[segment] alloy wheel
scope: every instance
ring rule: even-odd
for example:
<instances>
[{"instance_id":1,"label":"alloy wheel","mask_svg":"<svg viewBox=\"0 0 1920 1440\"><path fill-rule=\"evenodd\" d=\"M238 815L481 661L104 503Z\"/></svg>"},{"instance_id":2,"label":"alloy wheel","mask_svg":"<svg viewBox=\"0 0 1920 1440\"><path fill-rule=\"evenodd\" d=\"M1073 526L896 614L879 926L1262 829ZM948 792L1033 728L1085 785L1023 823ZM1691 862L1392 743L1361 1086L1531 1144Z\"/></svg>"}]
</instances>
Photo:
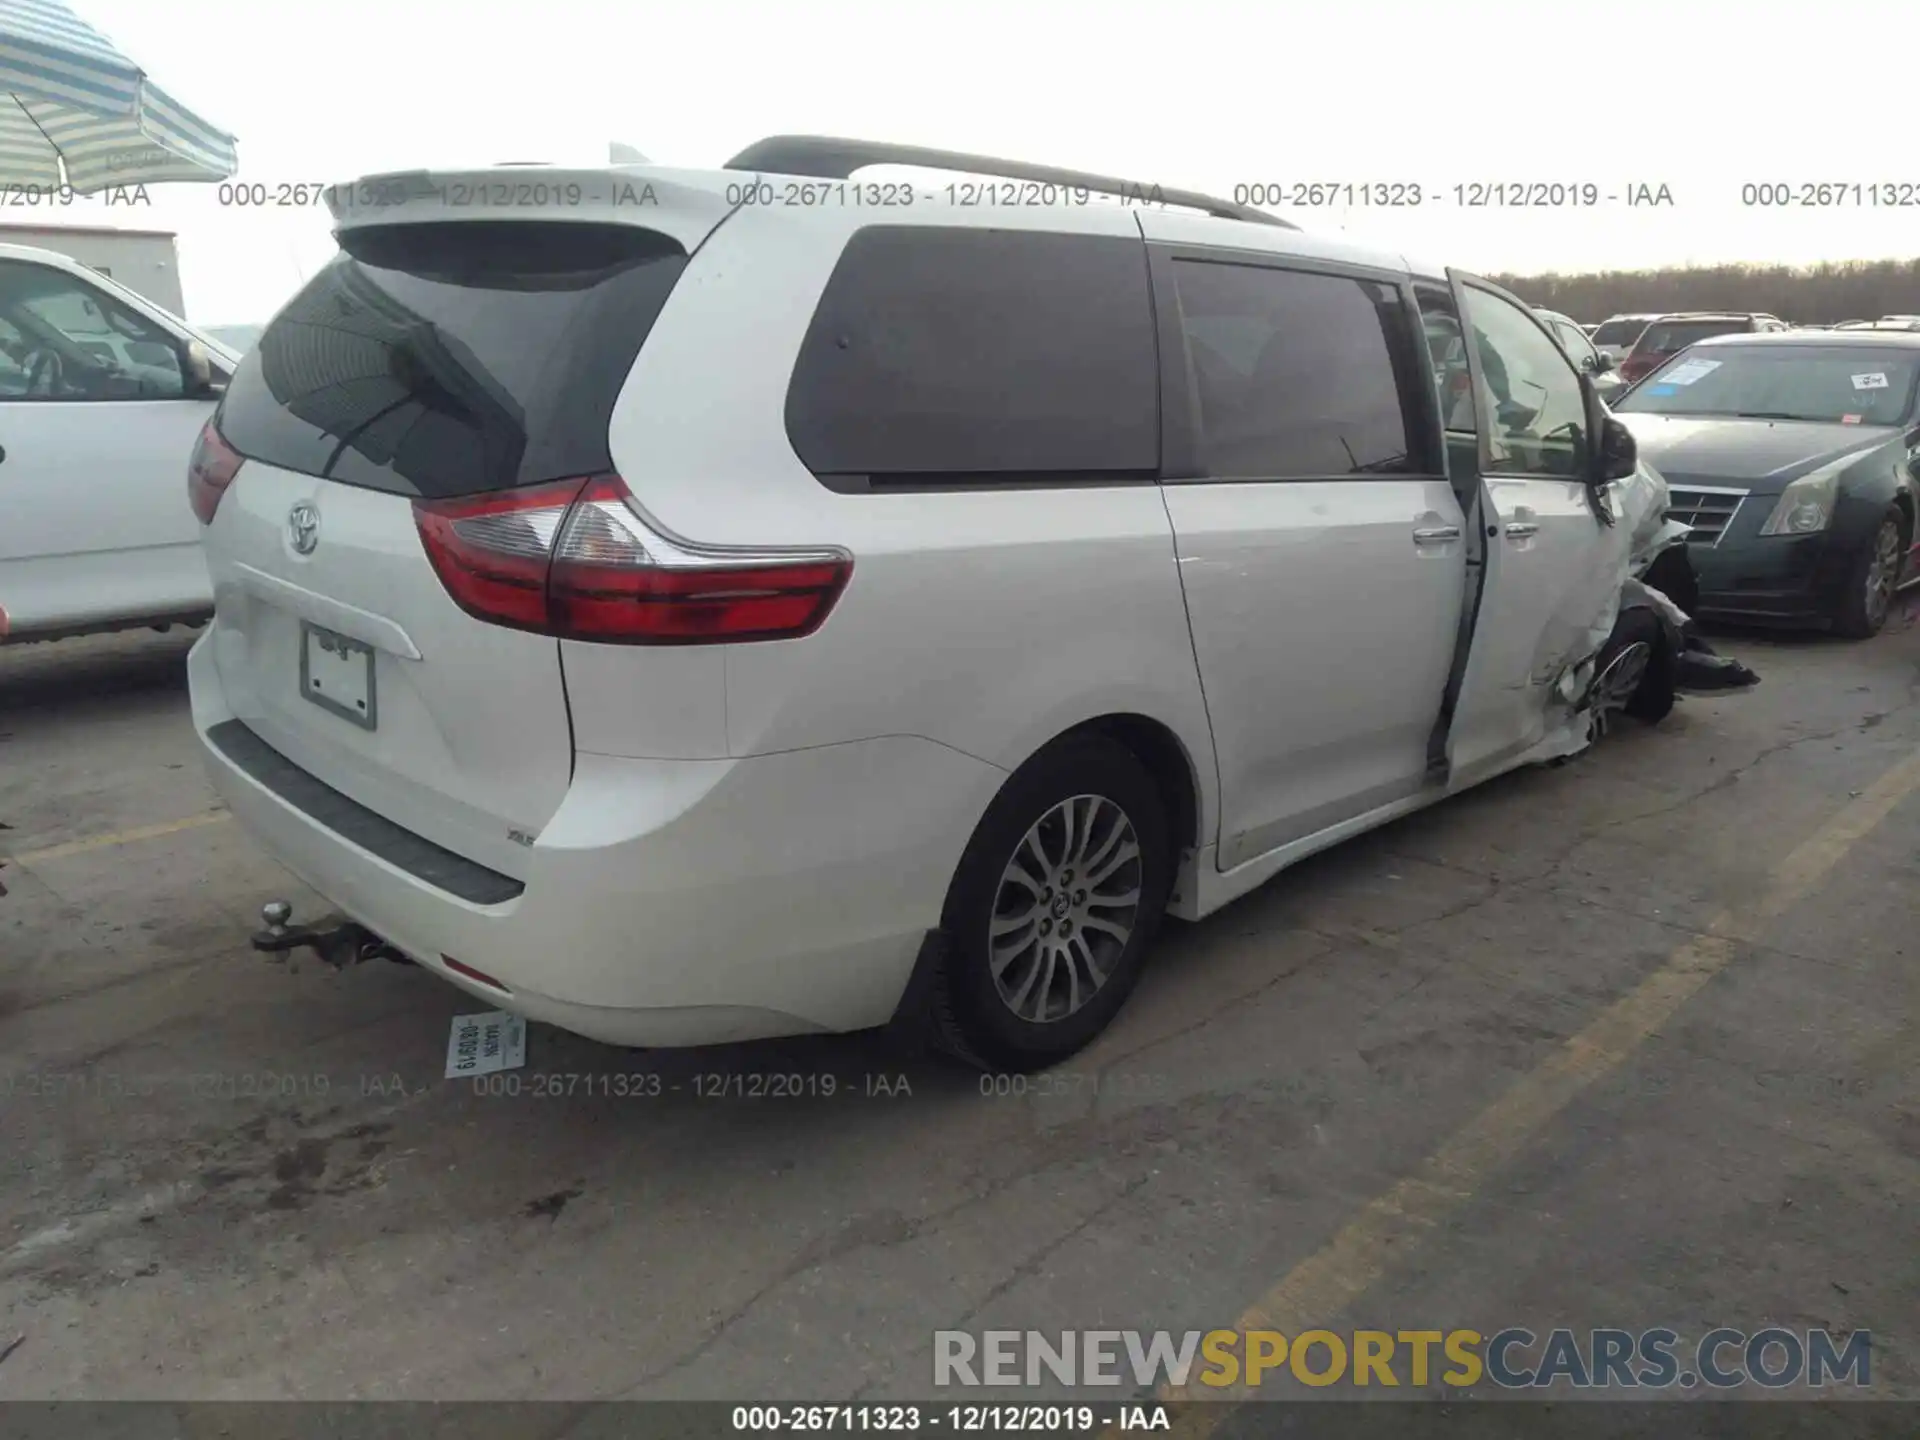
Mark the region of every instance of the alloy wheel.
<instances>
[{"instance_id":1,"label":"alloy wheel","mask_svg":"<svg viewBox=\"0 0 1920 1440\"><path fill-rule=\"evenodd\" d=\"M1132 937L1141 913L1144 875L1139 837L1128 814L1111 799L1091 794L1070 797L1049 809L1024 835L1002 872L989 925L988 952L993 983L1001 1001L1019 1019L1038 1024L1059 1021L1079 1011L1107 984Z\"/></svg>"},{"instance_id":2,"label":"alloy wheel","mask_svg":"<svg viewBox=\"0 0 1920 1440\"><path fill-rule=\"evenodd\" d=\"M1866 570L1864 599L1865 613L1872 627L1877 628L1884 622L1890 610L1900 568L1900 536L1898 524L1890 518L1882 523L1875 535L1873 551Z\"/></svg>"},{"instance_id":3,"label":"alloy wheel","mask_svg":"<svg viewBox=\"0 0 1920 1440\"><path fill-rule=\"evenodd\" d=\"M1613 658L1595 679L1591 688L1589 704L1593 737L1596 741L1609 733L1616 718L1633 699L1646 675L1652 656L1651 646L1642 640L1629 645Z\"/></svg>"}]
</instances>

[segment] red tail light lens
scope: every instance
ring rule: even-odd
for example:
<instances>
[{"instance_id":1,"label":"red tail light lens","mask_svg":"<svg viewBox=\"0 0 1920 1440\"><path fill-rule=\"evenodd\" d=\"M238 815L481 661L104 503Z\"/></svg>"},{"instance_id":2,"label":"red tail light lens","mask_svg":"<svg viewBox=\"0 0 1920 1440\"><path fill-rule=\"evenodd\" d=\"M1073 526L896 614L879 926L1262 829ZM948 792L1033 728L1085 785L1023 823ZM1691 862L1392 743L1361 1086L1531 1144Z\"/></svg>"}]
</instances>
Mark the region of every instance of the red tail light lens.
<instances>
[{"instance_id":1,"label":"red tail light lens","mask_svg":"<svg viewBox=\"0 0 1920 1440\"><path fill-rule=\"evenodd\" d=\"M429 558L448 592L461 608L477 618L522 629L547 630L549 622L546 594L554 540L586 481L567 480L545 485L450 501L415 501L416 524Z\"/></svg>"},{"instance_id":2,"label":"red tail light lens","mask_svg":"<svg viewBox=\"0 0 1920 1440\"><path fill-rule=\"evenodd\" d=\"M509 995L513 993L508 986L494 978L443 953L441 960L450 970Z\"/></svg>"},{"instance_id":3,"label":"red tail light lens","mask_svg":"<svg viewBox=\"0 0 1920 1440\"><path fill-rule=\"evenodd\" d=\"M243 464L243 458L229 446L219 432L213 419L209 418L202 428L189 460L187 487L190 506L202 525L211 525L221 499Z\"/></svg>"},{"instance_id":4,"label":"red tail light lens","mask_svg":"<svg viewBox=\"0 0 1920 1440\"><path fill-rule=\"evenodd\" d=\"M716 548L688 549L651 530L629 504L630 494L617 476L603 476L460 500L415 502L416 521L429 558L454 601L478 619L566 638L624 644L730 643L803 637L822 625L850 577L852 559L838 550L799 554Z\"/></svg>"}]
</instances>

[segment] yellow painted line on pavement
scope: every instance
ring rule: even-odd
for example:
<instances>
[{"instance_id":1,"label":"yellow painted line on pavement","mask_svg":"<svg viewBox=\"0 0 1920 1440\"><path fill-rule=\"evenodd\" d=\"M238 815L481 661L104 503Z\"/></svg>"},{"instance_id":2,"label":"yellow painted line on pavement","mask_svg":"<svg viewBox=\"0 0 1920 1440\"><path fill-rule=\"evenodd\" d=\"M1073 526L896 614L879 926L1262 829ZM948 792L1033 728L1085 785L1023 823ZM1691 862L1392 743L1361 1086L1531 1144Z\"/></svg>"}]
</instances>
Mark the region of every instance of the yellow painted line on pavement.
<instances>
[{"instance_id":1,"label":"yellow painted line on pavement","mask_svg":"<svg viewBox=\"0 0 1920 1440\"><path fill-rule=\"evenodd\" d=\"M1745 917L1722 911L1701 934L1677 948L1660 968L1611 1006L1426 1158L1411 1174L1366 1205L1317 1252L1297 1265L1238 1318L1238 1330L1275 1329L1289 1335L1327 1324L1419 1245L1420 1237L1459 1211L1494 1173L1517 1155L1535 1134L1586 1088L1621 1064L1686 1002L1729 964L1740 941L1758 938L1763 927L1802 901L1851 849L1920 786L1920 752L1887 771L1770 871L1761 901ZM1228 1407L1198 1406L1186 1410L1174 1428L1185 1437L1205 1436L1223 1420ZM1161 1388L1162 1400L1229 1399L1231 1390L1194 1385Z\"/></svg>"},{"instance_id":2,"label":"yellow painted line on pavement","mask_svg":"<svg viewBox=\"0 0 1920 1440\"><path fill-rule=\"evenodd\" d=\"M118 831L17 854L10 857L15 863L24 865L144 841L228 820L232 817L228 811L217 811L168 822Z\"/></svg>"}]
</instances>

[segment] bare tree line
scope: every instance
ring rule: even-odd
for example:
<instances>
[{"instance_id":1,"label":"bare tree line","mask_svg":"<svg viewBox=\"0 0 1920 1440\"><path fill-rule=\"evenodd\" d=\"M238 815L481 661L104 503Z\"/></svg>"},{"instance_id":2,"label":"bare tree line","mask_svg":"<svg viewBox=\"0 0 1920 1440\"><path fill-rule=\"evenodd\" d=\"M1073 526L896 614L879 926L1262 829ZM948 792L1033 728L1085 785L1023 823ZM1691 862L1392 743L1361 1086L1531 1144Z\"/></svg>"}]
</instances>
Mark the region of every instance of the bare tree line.
<instances>
[{"instance_id":1,"label":"bare tree line","mask_svg":"<svg viewBox=\"0 0 1920 1440\"><path fill-rule=\"evenodd\" d=\"M1721 310L1765 312L1797 324L1825 324L1897 314L1920 314L1920 259L1825 263L1809 267L1734 264L1628 272L1493 277L1529 303L1564 313L1584 322L1597 322L1617 313Z\"/></svg>"}]
</instances>

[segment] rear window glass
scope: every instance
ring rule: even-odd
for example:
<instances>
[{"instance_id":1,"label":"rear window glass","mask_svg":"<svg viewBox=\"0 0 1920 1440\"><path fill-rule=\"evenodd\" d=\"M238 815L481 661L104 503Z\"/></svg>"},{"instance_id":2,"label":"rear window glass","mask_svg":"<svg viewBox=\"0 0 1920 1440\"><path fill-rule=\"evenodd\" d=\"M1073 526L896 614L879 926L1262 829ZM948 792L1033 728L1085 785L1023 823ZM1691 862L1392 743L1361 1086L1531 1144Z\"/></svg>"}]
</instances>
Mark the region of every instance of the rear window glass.
<instances>
[{"instance_id":1,"label":"rear window glass","mask_svg":"<svg viewBox=\"0 0 1920 1440\"><path fill-rule=\"evenodd\" d=\"M1648 326L1646 319L1621 319L1615 318L1602 323L1592 335L1593 343L1603 346L1631 346Z\"/></svg>"},{"instance_id":2,"label":"rear window glass","mask_svg":"<svg viewBox=\"0 0 1920 1440\"><path fill-rule=\"evenodd\" d=\"M853 235L823 294L801 348L785 405L788 434L797 455L815 474L886 479L1154 476L1159 468L1158 372L1145 247L1135 238L882 225Z\"/></svg>"},{"instance_id":3,"label":"rear window glass","mask_svg":"<svg viewBox=\"0 0 1920 1440\"><path fill-rule=\"evenodd\" d=\"M610 470L607 427L614 401L688 257L674 241L639 227L511 221L428 223L347 231L340 255L281 312L240 364L219 411L221 431L240 454L259 461L368 488L426 497L465 495Z\"/></svg>"},{"instance_id":4,"label":"rear window glass","mask_svg":"<svg viewBox=\"0 0 1920 1440\"><path fill-rule=\"evenodd\" d=\"M1635 348L1654 353L1672 353L1703 339L1724 334L1745 333L1752 328L1749 321L1738 319L1660 322L1649 327Z\"/></svg>"}]
</instances>

